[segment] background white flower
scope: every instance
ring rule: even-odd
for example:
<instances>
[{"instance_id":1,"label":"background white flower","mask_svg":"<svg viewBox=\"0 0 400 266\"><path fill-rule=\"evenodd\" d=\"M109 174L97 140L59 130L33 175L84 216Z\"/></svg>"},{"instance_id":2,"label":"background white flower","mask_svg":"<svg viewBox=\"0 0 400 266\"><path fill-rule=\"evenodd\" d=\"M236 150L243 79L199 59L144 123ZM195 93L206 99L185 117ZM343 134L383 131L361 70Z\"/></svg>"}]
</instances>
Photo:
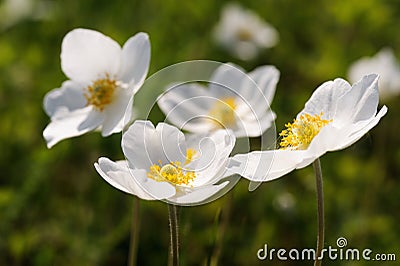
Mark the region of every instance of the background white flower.
<instances>
[{"instance_id":1,"label":"background white flower","mask_svg":"<svg viewBox=\"0 0 400 266\"><path fill-rule=\"evenodd\" d=\"M45 20L49 19L54 15L56 3L54 1L38 0L5 0L0 2L0 30L6 30L11 27L25 20Z\"/></svg>"},{"instance_id":2,"label":"background white flower","mask_svg":"<svg viewBox=\"0 0 400 266\"><path fill-rule=\"evenodd\" d=\"M193 133L207 132L222 128L227 128L232 130L236 137L254 137L262 135L264 131L270 127L275 119L275 115L270 108L270 104L273 99L280 72L273 66L263 66L259 67L247 74L240 68L231 64L225 64L218 67L213 74L209 81L208 87L195 83L186 83L174 85L167 90L158 100L158 104L160 108L166 116L166 119L178 127Z\"/></svg>"},{"instance_id":3,"label":"background white flower","mask_svg":"<svg viewBox=\"0 0 400 266\"><path fill-rule=\"evenodd\" d=\"M49 148L61 140L80 135L95 129L101 129L103 137L114 133L119 132L123 129L125 110L132 107L130 103L134 94L141 87L147 74L150 58L150 45L148 35L144 33L139 33L129 39L122 48L115 41L99 32L86 29L74 29L64 37L62 44L61 61L62 70L70 80L65 81L60 88L51 91L44 97L44 108L47 114L51 117L51 121L44 131L43 135ZM127 110L127 114L132 113Z\"/></svg>"},{"instance_id":4,"label":"background white flower","mask_svg":"<svg viewBox=\"0 0 400 266\"><path fill-rule=\"evenodd\" d=\"M278 43L279 37L277 30L269 24L261 19L260 17L251 10L245 9L237 4L230 3L223 8L220 21L216 26L214 32L214 38L218 44L230 51L237 58L244 60L249 60L254 58L258 53L260 49L273 47Z\"/></svg>"},{"instance_id":5,"label":"background white flower","mask_svg":"<svg viewBox=\"0 0 400 266\"><path fill-rule=\"evenodd\" d=\"M187 137L177 128L164 123L159 123L155 129L151 121L136 120L123 135L122 146L127 161L114 162L106 158L100 158L95 167L98 172L108 183L121 190L147 200L164 200L171 203L183 205L200 204L211 197L215 197L217 193L227 185L229 181L220 182L225 176L228 158L235 144L235 138L229 131L223 130L216 131L209 135L192 135Z\"/></svg>"},{"instance_id":6,"label":"background white flower","mask_svg":"<svg viewBox=\"0 0 400 266\"><path fill-rule=\"evenodd\" d=\"M351 65L348 71L348 77L351 82L355 82L363 77L363 75L370 73L376 73L380 75L379 84L379 96L382 101L386 101L400 94L400 66L391 48L384 48L375 55L371 57L364 57L358 60Z\"/></svg>"},{"instance_id":7,"label":"background white flower","mask_svg":"<svg viewBox=\"0 0 400 266\"><path fill-rule=\"evenodd\" d=\"M236 155L231 159L229 171L239 174L252 181L260 182L269 181L280 177L294 169L302 168L308 165L328 151L334 151L343 149L353 144L377 124L387 111L386 105L377 114L378 100L378 76L373 74L364 77L352 86L343 79L337 79L323 83L313 94L306 104L304 108L297 116L296 120L292 123L287 124L287 129L281 132L281 150L259 151Z\"/></svg>"}]
</instances>

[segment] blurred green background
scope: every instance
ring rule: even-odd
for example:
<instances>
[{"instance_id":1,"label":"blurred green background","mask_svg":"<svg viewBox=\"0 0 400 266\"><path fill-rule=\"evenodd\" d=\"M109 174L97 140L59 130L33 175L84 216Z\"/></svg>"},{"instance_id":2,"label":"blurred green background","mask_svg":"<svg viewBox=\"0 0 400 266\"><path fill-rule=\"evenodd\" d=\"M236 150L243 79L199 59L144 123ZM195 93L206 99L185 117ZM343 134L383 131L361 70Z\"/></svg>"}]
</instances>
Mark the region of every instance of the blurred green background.
<instances>
[{"instance_id":1,"label":"blurred green background","mask_svg":"<svg viewBox=\"0 0 400 266\"><path fill-rule=\"evenodd\" d=\"M375 54L381 47L390 46L400 59L400 0L367 0L309 1L289 0L241 1L243 6L253 10L279 30L281 40L276 47L262 52L254 61L240 62L213 43L212 30L219 19L224 1L153 1L91 0L50 1L30 0L31 6L12 14L5 12L5 1L0 2L0 205L0 265L127 265L133 198L111 187L96 172L92 164L102 155L116 160L124 158L120 148L120 133L104 139L97 132L63 141L48 151L41 134L49 120L42 108L43 97L48 91L59 86L66 78L61 71L59 55L63 36L73 28L82 27L98 30L122 43L138 31L149 32L152 49L149 75L176 62L198 59L235 62L249 71L259 65L273 64L282 72L272 107L278 115L276 126L278 132L298 113L315 88L324 81L346 76L348 65L362 56ZM306 167L275 181L264 184L252 193L247 191L248 182L243 180L228 194L213 203L201 206L180 208L181 260L183 265L208 265L218 249L218 243L222 243L219 259L219 265L311 265L312 262L257 261L256 251L266 243L270 248L315 248L317 230L315 184L312 167ZM397 131L400 127L400 107L396 98L388 103L389 111L379 125L354 145L343 151L326 154L321 160L324 174L326 225L326 246L336 247L336 238L345 237L352 248L370 248L375 253L395 253L400 261L400 192L400 139ZM138 249L138 265L166 265L169 239L167 208L163 202L140 201L140 241ZM366 261L326 261L324 265L365 265ZM382 265L397 265L394 261Z\"/></svg>"}]
</instances>

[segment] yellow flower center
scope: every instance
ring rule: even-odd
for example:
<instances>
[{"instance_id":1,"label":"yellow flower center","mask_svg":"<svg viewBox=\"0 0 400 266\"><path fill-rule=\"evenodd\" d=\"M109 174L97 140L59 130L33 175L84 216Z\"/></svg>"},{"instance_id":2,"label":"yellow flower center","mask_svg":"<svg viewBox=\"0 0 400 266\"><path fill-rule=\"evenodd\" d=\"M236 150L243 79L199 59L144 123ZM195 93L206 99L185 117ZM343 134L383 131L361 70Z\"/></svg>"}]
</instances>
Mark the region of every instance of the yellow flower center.
<instances>
[{"instance_id":1,"label":"yellow flower center","mask_svg":"<svg viewBox=\"0 0 400 266\"><path fill-rule=\"evenodd\" d=\"M87 87L84 95L87 101L87 105L93 105L97 110L102 111L104 110L105 106L111 103L113 99L114 93L118 85L116 80L110 78L107 74L105 78L94 81L91 85Z\"/></svg>"},{"instance_id":2,"label":"yellow flower center","mask_svg":"<svg viewBox=\"0 0 400 266\"><path fill-rule=\"evenodd\" d=\"M242 28L237 31L237 38L241 41L249 41L253 39L253 34L249 29L245 28Z\"/></svg>"},{"instance_id":3,"label":"yellow flower center","mask_svg":"<svg viewBox=\"0 0 400 266\"><path fill-rule=\"evenodd\" d=\"M307 148L315 136L319 133L322 128L333 120L329 120L321 119L322 113L318 115L303 114L299 118L294 120L293 123L288 123L284 126L288 129L283 130L278 136L282 137L280 144L281 149L298 150L303 150Z\"/></svg>"},{"instance_id":4,"label":"yellow flower center","mask_svg":"<svg viewBox=\"0 0 400 266\"><path fill-rule=\"evenodd\" d=\"M194 157L197 155L197 151L191 148L189 148L188 150L187 148L186 154L186 158L185 165L186 165L193 161Z\"/></svg>"},{"instance_id":5,"label":"yellow flower center","mask_svg":"<svg viewBox=\"0 0 400 266\"><path fill-rule=\"evenodd\" d=\"M235 124L236 119L235 118L235 111L236 107L235 100L232 96L227 98L221 99L217 100L217 101L211 109L208 115L212 118L212 122L216 124L219 128L229 127Z\"/></svg>"},{"instance_id":6,"label":"yellow flower center","mask_svg":"<svg viewBox=\"0 0 400 266\"><path fill-rule=\"evenodd\" d=\"M167 181L175 185L188 185L197 177L194 171L187 170L182 168L182 163L178 161L177 162L173 162L163 165L161 161L159 161L159 164L155 164L151 166L147 175L150 178L160 182L164 182ZM184 165L188 164L193 160L195 155L197 154L196 150L189 148L186 152L186 160Z\"/></svg>"}]
</instances>

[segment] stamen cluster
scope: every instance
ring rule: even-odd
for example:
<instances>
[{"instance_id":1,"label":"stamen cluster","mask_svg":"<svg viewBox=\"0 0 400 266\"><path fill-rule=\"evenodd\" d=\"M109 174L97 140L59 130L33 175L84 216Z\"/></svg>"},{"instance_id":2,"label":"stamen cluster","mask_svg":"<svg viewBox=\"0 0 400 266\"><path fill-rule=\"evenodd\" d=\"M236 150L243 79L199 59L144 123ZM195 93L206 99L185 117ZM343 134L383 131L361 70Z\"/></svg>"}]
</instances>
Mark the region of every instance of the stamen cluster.
<instances>
[{"instance_id":1,"label":"stamen cluster","mask_svg":"<svg viewBox=\"0 0 400 266\"><path fill-rule=\"evenodd\" d=\"M236 119L235 118L235 113L236 105L235 100L232 96L227 98L223 99L217 101L212 108L209 113L210 117L212 118L214 123L218 125L218 127L224 128L225 127L229 127L235 124Z\"/></svg>"},{"instance_id":2,"label":"stamen cluster","mask_svg":"<svg viewBox=\"0 0 400 266\"><path fill-rule=\"evenodd\" d=\"M298 150L302 150L307 148L315 136L319 133L322 128L333 120L328 120L320 118L324 114L322 112L318 115L302 114L299 118L294 120L293 123L288 123L284 126L288 129L283 130L278 136L282 137L280 144L281 149Z\"/></svg>"},{"instance_id":3,"label":"stamen cluster","mask_svg":"<svg viewBox=\"0 0 400 266\"><path fill-rule=\"evenodd\" d=\"M104 110L105 106L111 103L113 99L114 93L117 87L117 80L111 79L108 75L103 79L99 79L95 81L89 86L86 89L87 92L84 95L87 100L87 104L93 106L100 111Z\"/></svg>"},{"instance_id":4,"label":"stamen cluster","mask_svg":"<svg viewBox=\"0 0 400 266\"><path fill-rule=\"evenodd\" d=\"M196 172L192 171L182 168L182 163L178 161L169 163L164 165L159 160L159 164L155 164L150 167L150 172L146 173L148 177L160 182L167 181L176 185L189 185L196 177ZM193 161L195 155L197 154L196 150L192 149L187 149L185 165Z\"/></svg>"}]
</instances>

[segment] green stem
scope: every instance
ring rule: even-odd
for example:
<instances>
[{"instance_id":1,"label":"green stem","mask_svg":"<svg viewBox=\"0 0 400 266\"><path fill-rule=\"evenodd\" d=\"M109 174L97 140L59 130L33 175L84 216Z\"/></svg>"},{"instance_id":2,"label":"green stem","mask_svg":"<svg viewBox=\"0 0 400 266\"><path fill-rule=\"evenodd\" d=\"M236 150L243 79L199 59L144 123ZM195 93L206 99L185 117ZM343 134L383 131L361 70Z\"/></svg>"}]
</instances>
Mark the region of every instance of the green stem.
<instances>
[{"instance_id":1,"label":"green stem","mask_svg":"<svg viewBox=\"0 0 400 266\"><path fill-rule=\"evenodd\" d=\"M135 197L134 196L133 204L132 219L131 226L130 245L129 249L128 266L134 266L136 265L137 257L137 251L139 235L140 225L140 202L139 198Z\"/></svg>"},{"instance_id":2,"label":"green stem","mask_svg":"<svg viewBox=\"0 0 400 266\"><path fill-rule=\"evenodd\" d=\"M210 266L217 266L219 263L219 259L222 253L222 252L224 241L225 234L229 225L229 222L231 211L233 199L233 192L232 190L229 194L226 204L224 204L225 206L222 210L220 215L221 215L220 219L218 219L218 229L216 233L216 238L214 246L214 248L210 261Z\"/></svg>"},{"instance_id":3,"label":"green stem","mask_svg":"<svg viewBox=\"0 0 400 266\"><path fill-rule=\"evenodd\" d=\"M178 222L177 207L176 205L168 204L169 217L170 237L170 250L169 265L176 266L180 265L179 264L179 241Z\"/></svg>"},{"instance_id":4,"label":"green stem","mask_svg":"<svg viewBox=\"0 0 400 266\"><path fill-rule=\"evenodd\" d=\"M314 266L320 266L322 263L322 259L320 259L320 256L323 248L324 242L324 233L325 229L324 220L324 203L323 186L322 173L321 166L319 158L313 162L313 166L315 174L316 180L317 203L318 221L318 231L317 242L316 259L314 263Z\"/></svg>"}]
</instances>

